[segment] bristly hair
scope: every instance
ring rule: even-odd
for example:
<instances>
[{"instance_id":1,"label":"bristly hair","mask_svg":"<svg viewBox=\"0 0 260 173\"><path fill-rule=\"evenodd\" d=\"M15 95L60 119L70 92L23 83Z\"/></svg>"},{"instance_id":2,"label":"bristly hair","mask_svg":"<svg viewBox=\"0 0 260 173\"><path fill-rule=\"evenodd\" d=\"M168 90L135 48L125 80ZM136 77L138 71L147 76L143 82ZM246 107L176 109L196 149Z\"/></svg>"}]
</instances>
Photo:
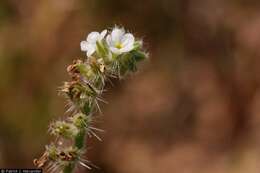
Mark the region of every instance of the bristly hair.
<instances>
[{"instance_id":1,"label":"bristly hair","mask_svg":"<svg viewBox=\"0 0 260 173\"><path fill-rule=\"evenodd\" d=\"M102 113L99 103L107 103L102 97L107 82L112 83L112 79L122 79L128 74L137 70L137 64L141 61L148 58L148 54L144 51L142 41L137 39L123 28L116 25L112 30L104 30L100 33L96 32L92 32L88 35L87 40L82 41L80 44L82 51L86 52L87 58L85 58L74 60L72 64L67 67L67 71L71 79L70 81L64 83L59 89L59 94L66 98L67 101L65 114L62 119L50 123L48 132L55 137L54 141L45 147L45 151L39 159L34 159L34 164L39 168L43 168L45 172L56 173L60 172L67 173L71 173L80 166L90 169L93 167L98 168L88 160L82 157L86 150L86 146L85 141L86 137L94 137L101 141L101 139L97 133L105 131L98 128L94 127L95 115L97 113Z\"/></svg>"}]
</instances>

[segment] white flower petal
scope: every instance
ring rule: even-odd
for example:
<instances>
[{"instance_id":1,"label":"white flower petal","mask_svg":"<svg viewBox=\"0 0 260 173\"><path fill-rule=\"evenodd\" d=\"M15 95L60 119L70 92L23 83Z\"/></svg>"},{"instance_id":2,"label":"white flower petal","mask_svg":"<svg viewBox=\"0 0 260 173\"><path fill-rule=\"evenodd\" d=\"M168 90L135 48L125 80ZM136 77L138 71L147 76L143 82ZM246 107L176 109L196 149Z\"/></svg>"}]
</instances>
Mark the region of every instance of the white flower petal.
<instances>
[{"instance_id":1,"label":"white flower petal","mask_svg":"<svg viewBox=\"0 0 260 173\"><path fill-rule=\"evenodd\" d=\"M111 52L113 52L115 54L121 54L121 53L120 49L114 47L110 47Z\"/></svg>"},{"instance_id":2,"label":"white flower petal","mask_svg":"<svg viewBox=\"0 0 260 173\"><path fill-rule=\"evenodd\" d=\"M129 44L124 47L120 49L121 54L122 53L125 53L130 51L133 50L134 46L133 44Z\"/></svg>"},{"instance_id":3,"label":"white flower petal","mask_svg":"<svg viewBox=\"0 0 260 173\"><path fill-rule=\"evenodd\" d=\"M89 44L87 52L87 56L89 57L94 53L96 49L95 46Z\"/></svg>"},{"instance_id":4,"label":"white flower petal","mask_svg":"<svg viewBox=\"0 0 260 173\"><path fill-rule=\"evenodd\" d=\"M125 34L122 38L121 42L123 47L127 46L128 45L133 45L135 40L134 36L130 33L126 33L128 34Z\"/></svg>"},{"instance_id":5,"label":"white flower petal","mask_svg":"<svg viewBox=\"0 0 260 173\"><path fill-rule=\"evenodd\" d=\"M113 44L111 35L107 35L106 40L107 43L110 47L115 46Z\"/></svg>"},{"instance_id":6,"label":"white flower petal","mask_svg":"<svg viewBox=\"0 0 260 173\"><path fill-rule=\"evenodd\" d=\"M97 32L91 32L87 37L87 42L91 43L95 43L99 38L99 35L101 35Z\"/></svg>"},{"instance_id":7,"label":"white flower petal","mask_svg":"<svg viewBox=\"0 0 260 173\"><path fill-rule=\"evenodd\" d=\"M99 36L99 41L100 41L104 38L107 33L107 30L103 30Z\"/></svg>"},{"instance_id":8,"label":"white flower petal","mask_svg":"<svg viewBox=\"0 0 260 173\"><path fill-rule=\"evenodd\" d=\"M88 47L87 49L88 46L86 45L88 45L87 41L82 41L81 40L80 45L82 51L87 51Z\"/></svg>"},{"instance_id":9,"label":"white flower petal","mask_svg":"<svg viewBox=\"0 0 260 173\"><path fill-rule=\"evenodd\" d=\"M111 37L112 35L112 40L114 43L115 44L121 41L121 39L125 32L123 28L115 28L112 30Z\"/></svg>"}]
</instances>

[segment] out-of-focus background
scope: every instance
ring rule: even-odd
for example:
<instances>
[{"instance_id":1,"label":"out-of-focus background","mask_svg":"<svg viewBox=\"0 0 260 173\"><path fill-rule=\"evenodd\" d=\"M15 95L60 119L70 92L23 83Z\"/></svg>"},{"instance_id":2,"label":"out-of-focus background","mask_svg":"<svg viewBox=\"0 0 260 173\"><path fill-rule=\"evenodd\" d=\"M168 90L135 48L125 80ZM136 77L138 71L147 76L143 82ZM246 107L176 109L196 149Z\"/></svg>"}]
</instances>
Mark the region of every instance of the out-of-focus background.
<instances>
[{"instance_id":1,"label":"out-of-focus background","mask_svg":"<svg viewBox=\"0 0 260 173\"><path fill-rule=\"evenodd\" d=\"M94 138L88 141L89 147L85 156L100 168L89 171L97 173L240 173L259 173L260 167L260 49L260 4L258 0L145 0L141 1L121 0L0 0L0 167L11 168L33 168L32 160L37 157L44 151L44 147L50 140L47 130L49 122L63 115L65 100L57 95L57 87L70 78L66 73L66 66L77 57L85 57L84 53L80 51L79 44L92 31L99 31L117 24L123 26L144 40L145 46L150 54L150 59L142 65L140 71L109 88L104 97L110 103L102 105L103 115L99 116L97 126L107 131L99 135L104 139L101 143ZM81 167L78 172L90 172Z\"/></svg>"}]
</instances>

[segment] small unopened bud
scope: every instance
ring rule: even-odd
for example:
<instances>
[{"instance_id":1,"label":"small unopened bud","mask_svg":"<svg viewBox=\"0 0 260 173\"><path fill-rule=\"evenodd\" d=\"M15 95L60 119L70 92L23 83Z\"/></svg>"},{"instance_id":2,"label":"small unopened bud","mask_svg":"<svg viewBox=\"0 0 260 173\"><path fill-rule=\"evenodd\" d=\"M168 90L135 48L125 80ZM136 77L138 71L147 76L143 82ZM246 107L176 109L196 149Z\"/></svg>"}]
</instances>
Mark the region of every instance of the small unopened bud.
<instances>
[{"instance_id":1,"label":"small unopened bud","mask_svg":"<svg viewBox=\"0 0 260 173\"><path fill-rule=\"evenodd\" d=\"M79 113L77 114L76 114L71 117L70 118L70 119L75 126L82 129L83 128L87 128L89 125L91 121L91 116L88 116L84 114L80 113Z\"/></svg>"},{"instance_id":2,"label":"small unopened bud","mask_svg":"<svg viewBox=\"0 0 260 173\"><path fill-rule=\"evenodd\" d=\"M49 144L51 145L48 145L45 147L46 149L45 153L46 152L49 159L53 161L56 161L58 159L58 155L59 151L57 147L53 144Z\"/></svg>"},{"instance_id":3,"label":"small unopened bud","mask_svg":"<svg viewBox=\"0 0 260 173\"><path fill-rule=\"evenodd\" d=\"M73 124L65 122L66 121L57 121L53 123L50 126L50 133L56 136L62 136L68 138L72 138L76 136L78 132L78 130Z\"/></svg>"},{"instance_id":4,"label":"small unopened bud","mask_svg":"<svg viewBox=\"0 0 260 173\"><path fill-rule=\"evenodd\" d=\"M74 81L72 82L65 82L63 86L61 87L60 91L66 94L72 101L77 102L78 102L83 99L87 99L89 97L95 97L98 93L95 88L88 83L84 84L84 85L79 81Z\"/></svg>"}]
</instances>

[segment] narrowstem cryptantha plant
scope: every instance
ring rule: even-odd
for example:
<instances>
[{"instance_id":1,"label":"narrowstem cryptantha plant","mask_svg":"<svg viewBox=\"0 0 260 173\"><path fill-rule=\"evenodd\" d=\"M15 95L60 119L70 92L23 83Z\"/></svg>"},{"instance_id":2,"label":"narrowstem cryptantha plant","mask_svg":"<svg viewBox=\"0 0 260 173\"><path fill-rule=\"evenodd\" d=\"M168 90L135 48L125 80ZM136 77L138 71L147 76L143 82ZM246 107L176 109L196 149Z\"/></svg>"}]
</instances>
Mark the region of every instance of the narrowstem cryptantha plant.
<instances>
[{"instance_id":1,"label":"narrowstem cryptantha plant","mask_svg":"<svg viewBox=\"0 0 260 173\"><path fill-rule=\"evenodd\" d=\"M141 40L137 40L131 33L125 32L124 28L116 27L109 31L105 30L100 33L96 32L92 32L88 35L86 40L81 42L80 45L82 51L86 52L87 57L82 59L75 60L72 64L67 67L67 71L71 77L71 81L67 82L60 88L60 92L68 101L68 109L69 115L62 120L58 120L50 124L48 132L56 138L51 144L46 146L46 150L40 158L34 160L34 164L48 172L55 172L72 173L74 169L77 165L81 165L87 168L90 168L88 161L81 157L86 149L85 139L87 135L96 137L100 139L95 132L101 130L93 127L93 114L101 110L98 103L103 101L101 95L104 89L106 82L113 78L118 78L120 79L130 72L135 72L137 69L137 63L147 58L147 54L143 51L143 45Z\"/></svg>"}]
</instances>

